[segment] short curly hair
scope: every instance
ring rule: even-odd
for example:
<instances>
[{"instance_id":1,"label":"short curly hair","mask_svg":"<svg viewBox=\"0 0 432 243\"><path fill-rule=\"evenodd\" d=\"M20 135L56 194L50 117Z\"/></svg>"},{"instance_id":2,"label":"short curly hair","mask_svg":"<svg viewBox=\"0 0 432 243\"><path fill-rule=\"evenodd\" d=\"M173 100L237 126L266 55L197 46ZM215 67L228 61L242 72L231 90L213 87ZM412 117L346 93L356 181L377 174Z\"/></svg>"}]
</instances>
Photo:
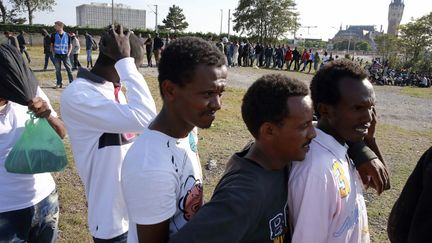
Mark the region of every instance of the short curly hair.
<instances>
[{"instance_id":1,"label":"short curly hair","mask_svg":"<svg viewBox=\"0 0 432 243\"><path fill-rule=\"evenodd\" d=\"M318 105L322 103L333 105L336 105L339 101L341 97L339 86L339 82L344 78L349 78L360 81L367 79L368 75L365 69L351 61L347 59L340 59L331 62L318 71L313 78L310 85L311 96L316 114L319 118L318 109Z\"/></svg>"},{"instance_id":2,"label":"short curly hair","mask_svg":"<svg viewBox=\"0 0 432 243\"><path fill-rule=\"evenodd\" d=\"M242 117L249 131L255 138L259 138L259 130L262 124L266 122L279 123L290 114L287 105L287 101L289 97L300 96L306 96L309 94L309 90L306 84L296 79L279 74L272 74L270 75L264 75L252 84L244 96L241 108Z\"/></svg>"},{"instance_id":3,"label":"short curly hair","mask_svg":"<svg viewBox=\"0 0 432 243\"><path fill-rule=\"evenodd\" d=\"M191 80L198 65L202 64L212 66L220 67L226 64L225 56L212 44L200 38L194 37L182 37L184 38L179 38L171 42L162 53L158 69L159 73L158 78L160 91L163 98L162 85L165 80L169 80L174 83L182 86Z\"/></svg>"}]
</instances>

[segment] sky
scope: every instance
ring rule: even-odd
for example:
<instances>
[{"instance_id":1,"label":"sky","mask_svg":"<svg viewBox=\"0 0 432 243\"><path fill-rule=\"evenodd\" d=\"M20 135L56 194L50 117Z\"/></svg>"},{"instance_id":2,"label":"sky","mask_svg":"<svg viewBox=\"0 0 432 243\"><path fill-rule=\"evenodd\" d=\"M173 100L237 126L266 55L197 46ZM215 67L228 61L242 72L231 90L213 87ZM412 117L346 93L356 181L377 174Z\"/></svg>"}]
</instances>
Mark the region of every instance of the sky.
<instances>
[{"instance_id":1,"label":"sky","mask_svg":"<svg viewBox=\"0 0 432 243\"><path fill-rule=\"evenodd\" d=\"M382 27L385 32L387 28L388 5L392 0L295 0L300 17L300 22L303 27L297 33L297 37L310 38L321 38L325 40L333 37L337 32L342 24L344 30L347 25L375 25L378 31ZM162 25L162 19L166 17L169 7L174 4L180 6L183 10L186 20L189 24L187 31L196 32L210 32L219 33L221 24L221 11L222 13L222 27L225 34L228 30L228 10L231 9L231 16L238 4L238 0L123 0L115 0L114 3L122 3L130 6L134 8L147 10L147 28L154 28L155 22L154 5L158 3L158 23ZM111 3L111 0L56 0L57 4L54 8L54 12L37 12L35 15L34 23L47 24L52 24L57 20L61 20L67 25L76 25L76 6L90 2L105 3ZM401 24L410 22L412 18L418 18L432 12L432 0L405 0L405 8ZM306 26L317 26L314 28L306 28ZM233 33L232 28L233 24L231 22L231 33ZM292 35L285 36L291 38Z\"/></svg>"}]
</instances>

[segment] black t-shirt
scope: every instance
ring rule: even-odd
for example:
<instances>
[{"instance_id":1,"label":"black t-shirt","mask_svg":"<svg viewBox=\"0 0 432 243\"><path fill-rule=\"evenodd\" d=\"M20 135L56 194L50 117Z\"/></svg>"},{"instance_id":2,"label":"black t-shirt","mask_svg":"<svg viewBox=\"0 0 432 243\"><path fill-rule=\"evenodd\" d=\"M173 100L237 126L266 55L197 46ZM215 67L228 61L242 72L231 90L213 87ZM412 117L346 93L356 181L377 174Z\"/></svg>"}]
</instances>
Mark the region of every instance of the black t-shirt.
<instances>
[{"instance_id":1,"label":"black t-shirt","mask_svg":"<svg viewBox=\"0 0 432 243\"><path fill-rule=\"evenodd\" d=\"M170 240L171 243L177 243L181 242L188 243L258 243L290 242L290 237L288 233L288 217L287 194L288 170L284 169L279 171L270 171L263 168L254 162L243 157L249 151L247 150L232 156L228 164L225 173L215 189L212 199L200 209L196 215L177 233L172 236Z\"/></svg>"}]
</instances>

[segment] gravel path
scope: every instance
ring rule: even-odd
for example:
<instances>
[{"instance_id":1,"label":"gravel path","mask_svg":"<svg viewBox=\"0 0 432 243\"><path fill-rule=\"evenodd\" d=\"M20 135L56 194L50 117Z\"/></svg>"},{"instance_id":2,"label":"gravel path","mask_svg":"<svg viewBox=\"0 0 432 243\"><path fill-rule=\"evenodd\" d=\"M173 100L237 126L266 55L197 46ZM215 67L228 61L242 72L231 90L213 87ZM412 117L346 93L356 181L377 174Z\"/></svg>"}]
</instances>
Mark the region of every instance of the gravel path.
<instances>
[{"instance_id":1,"label":"gravel path","mask_svg":"<svg viewBox=\"0 0 432 243\"><path fill-rule=\"evenodd\" d=\"M398 126L410 130L415 130L419 131L432 130L432 99L420 98L413 97L406 95L400 93L400 87L388 86L375 86L377 101L377 110L379 117L379 121L384 123ZM228 86L232 87L245 89L249 87L252 82L256 80L264 74L277 73L285 74L289 76L294 77L308 83L310 82L312 75L294 72L290 72L275 70L248 68L230 68L228 71ZM59 100L60 90L55 90L51 88L55 82L53 81L45 81L40 84L49 95L51 100ZM145 77L157 77L157 68L141 68L140 70Z\"/></svg>"}]
</instances>

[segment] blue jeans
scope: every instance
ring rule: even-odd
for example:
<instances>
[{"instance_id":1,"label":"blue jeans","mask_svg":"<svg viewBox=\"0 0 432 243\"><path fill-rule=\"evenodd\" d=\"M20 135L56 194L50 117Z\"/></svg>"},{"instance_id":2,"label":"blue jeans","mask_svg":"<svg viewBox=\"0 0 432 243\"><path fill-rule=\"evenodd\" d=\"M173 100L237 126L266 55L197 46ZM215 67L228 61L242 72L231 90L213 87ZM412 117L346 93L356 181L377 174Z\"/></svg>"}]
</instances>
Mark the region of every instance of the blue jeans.
<instances>
[{"instance_id":1,"label":"blue jeans","mask_svg":"<svg viewBox=\"0 0 432 243\"><path fill-rule=\"evenodd\" d=\"M70 84L73 80L70 58L66 55L68 54L55 54L54 56L54 60L56 72L57 85L62 85L61 65L62 61L66 69L69 81Z\"/></svg>"},{"instance_id":2,"label":"blue jeans","mask_svg":"<svg viewBox=\"0 0 432 243\"><path fill-rule=\"evenodd\" d=\"M94 242L97 243L126 243L127 241L128 232L125 233L120 235L114 238L110 239L100 239L93 237Z\"/></svg>"},{"instance_id":3,"label":"blue jeans","mask_svg":"<svg viewBox=\"0 0 432 243\"><path fill-rule=\"evenodd\" d=\"M86 50L87 58L87 62L92 62L92 50L90 49L91 50Z\"/></svg>"},{"instance_id":4,"label":"blue jeans","mask_svg":"<svg viewBox=\"0 0 432 243\"><path fill-rule=\"evenodd\" d=\"M47 69L49 60L51 60L54 66L55 66L55 63L53 58L52 53L45 53L45 59L44 66L44 70Z\"/></svg>"},{"instance_id":5,"label":"blue jeans","mask_svg":"<svg viewBox=\"0 0 432 243\"><path fill-rule=\"evenodd\" d=\"M23 209L0 213L0 242L9 242L13 243L30 242L44 242L48 243L57 241L58 227L59 210L58 195L55 189L51 194L36 205Z\"/></svg>"}]
</instances>

